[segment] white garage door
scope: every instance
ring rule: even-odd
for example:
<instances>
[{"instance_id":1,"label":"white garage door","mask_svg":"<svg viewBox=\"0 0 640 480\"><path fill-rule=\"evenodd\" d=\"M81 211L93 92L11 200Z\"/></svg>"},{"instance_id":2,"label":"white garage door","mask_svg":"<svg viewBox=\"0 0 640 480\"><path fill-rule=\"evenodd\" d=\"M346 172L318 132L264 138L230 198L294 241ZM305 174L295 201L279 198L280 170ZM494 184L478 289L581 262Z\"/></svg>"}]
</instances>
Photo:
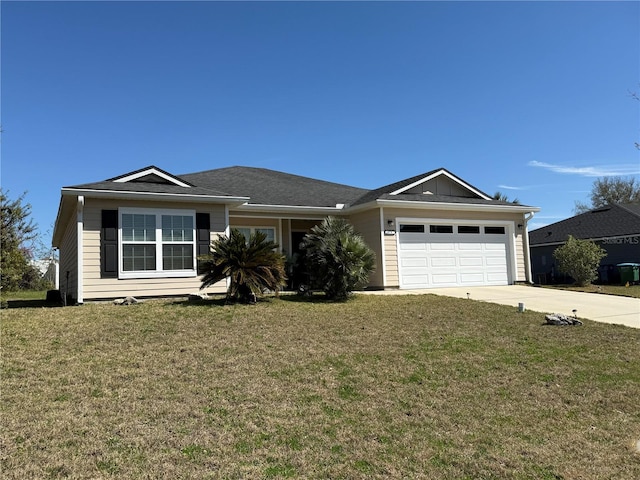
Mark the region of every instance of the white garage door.
<instances>
[{"instance_id":1,"label":"white garage door","mask_svg":"<svg viewBox=\"0 0 640 480\"><path fill-rule=\"evenodd\" d=\"M507 227L492 225L457 225L406 223L399 224L399 261L400 287L405 289L418 288L430 288L458 286L507 285L509 281Z\"/></svg>"}]
</instances>

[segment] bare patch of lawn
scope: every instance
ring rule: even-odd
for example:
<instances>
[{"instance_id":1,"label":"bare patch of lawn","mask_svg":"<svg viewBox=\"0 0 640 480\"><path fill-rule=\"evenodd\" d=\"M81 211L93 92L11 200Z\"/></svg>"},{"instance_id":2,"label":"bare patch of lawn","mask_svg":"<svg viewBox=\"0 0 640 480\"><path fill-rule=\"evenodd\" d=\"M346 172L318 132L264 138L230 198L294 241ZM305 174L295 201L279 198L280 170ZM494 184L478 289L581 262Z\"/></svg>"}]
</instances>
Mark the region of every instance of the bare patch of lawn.
<instances>
[{"instance_id":1,"label":"bare patch of lawn","mask_svg":"<svg viewBox=\"0 0 640 480\"><path fill-rule=\"evenodd\" d=\"M362 296L345 303L309 302L291 296L264 301L252 306L151 301L131 306L89 304L81 307L2 310L1 466L4 478L397 478L640 479L640 457L633 447L640 438L640 330L586 321L583 327L544 327L541 313L518 313L511 307L439 296Z\"/></svg>"}]
</instances>

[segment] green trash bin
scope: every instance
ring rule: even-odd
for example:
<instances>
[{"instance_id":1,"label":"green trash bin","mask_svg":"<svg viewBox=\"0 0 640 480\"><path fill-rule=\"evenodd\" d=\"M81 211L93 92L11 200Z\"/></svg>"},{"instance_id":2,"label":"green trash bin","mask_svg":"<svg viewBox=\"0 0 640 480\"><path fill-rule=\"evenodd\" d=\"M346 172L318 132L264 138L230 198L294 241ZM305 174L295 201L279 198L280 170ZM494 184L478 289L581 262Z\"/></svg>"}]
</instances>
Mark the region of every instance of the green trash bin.
<instances>
[{"instance_id":1,"label":"green trash bin","mask_svg":"<svg viewBox=\"0 0 640 480\"><path fill-rule=\"evenodd\" d=\"M640 282L640 264L636 263L623 263L616 265L619 269L620 273L621 283L625 285L628 281L631 284Z\"/></svg>"}]
</instances>

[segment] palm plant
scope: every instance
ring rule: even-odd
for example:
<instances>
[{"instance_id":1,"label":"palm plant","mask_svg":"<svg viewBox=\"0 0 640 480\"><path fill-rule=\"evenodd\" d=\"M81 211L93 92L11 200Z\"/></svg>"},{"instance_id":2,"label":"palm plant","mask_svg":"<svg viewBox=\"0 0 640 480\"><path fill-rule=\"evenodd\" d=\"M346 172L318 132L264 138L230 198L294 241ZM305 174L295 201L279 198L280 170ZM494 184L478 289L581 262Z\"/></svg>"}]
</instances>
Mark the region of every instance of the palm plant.
<instances>
[{"instance_id":1,"label":"palm plant","mask_svg":"<svg viewBox=\"0 0 640 480\"><path fill-rule=\"evenodd\" d=\"M350 292L365 285L375 267L375 254L366 244L363 239L346 220L334 217L327 217L322 223L312 228L310 233L306 235L301 245L306 251L307 260L314 286L322 289L327 297L334 300L345 300Z\"/></svg>"},{"instance_id":2,"label":"palm plant","mask_svg":"<svg viewBox=\"0 0 640 480\"><path fill-rule=\"evenodd\" d=\"M229 237L221 236L211 243L209 255L201 257L205 274L202 279L201 290L226 278L230 279L227 298L236 301L249 302L265 290L271 290L276 291L286 284L286 278L283 255L276 251L278 245L272 241L268 240L263 232L257 231L251 235L248 242L241 232L233 228Z\"/></svg>"}]
</instances>

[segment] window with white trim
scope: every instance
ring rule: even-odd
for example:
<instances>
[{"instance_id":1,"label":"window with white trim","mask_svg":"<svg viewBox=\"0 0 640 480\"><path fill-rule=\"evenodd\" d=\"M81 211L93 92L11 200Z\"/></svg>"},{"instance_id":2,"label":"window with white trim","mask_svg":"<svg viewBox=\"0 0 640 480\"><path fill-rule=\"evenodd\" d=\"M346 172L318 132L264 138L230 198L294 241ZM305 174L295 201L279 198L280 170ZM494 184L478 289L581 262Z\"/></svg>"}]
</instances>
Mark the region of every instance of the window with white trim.
<instances>
[{"instance_id":1,"label":"window with white trim","mask_svg":"<svg viewBox=\"0 0 640 480\"><path fill-rule=\"evenodd\" d=\"M275 228L271 227L231 227L236 229L242 233L245 238L247 242L249 242L250 236L257 231L264 233L266 236L266 240L269 241L275 242Z\"/></svg>"},{"instance_id":2,"label":"window with white trim","mask_svg":"<svg viewBox=\"0 0 640 480\"><path fill-rule=\"evenodd\" d=\"M195 210L166 210L123 208L118 211L120 216L119 241L120 258L119 271L119 278L185 277L196 275L195 254Z\"/></svg>"}]
</instances>

